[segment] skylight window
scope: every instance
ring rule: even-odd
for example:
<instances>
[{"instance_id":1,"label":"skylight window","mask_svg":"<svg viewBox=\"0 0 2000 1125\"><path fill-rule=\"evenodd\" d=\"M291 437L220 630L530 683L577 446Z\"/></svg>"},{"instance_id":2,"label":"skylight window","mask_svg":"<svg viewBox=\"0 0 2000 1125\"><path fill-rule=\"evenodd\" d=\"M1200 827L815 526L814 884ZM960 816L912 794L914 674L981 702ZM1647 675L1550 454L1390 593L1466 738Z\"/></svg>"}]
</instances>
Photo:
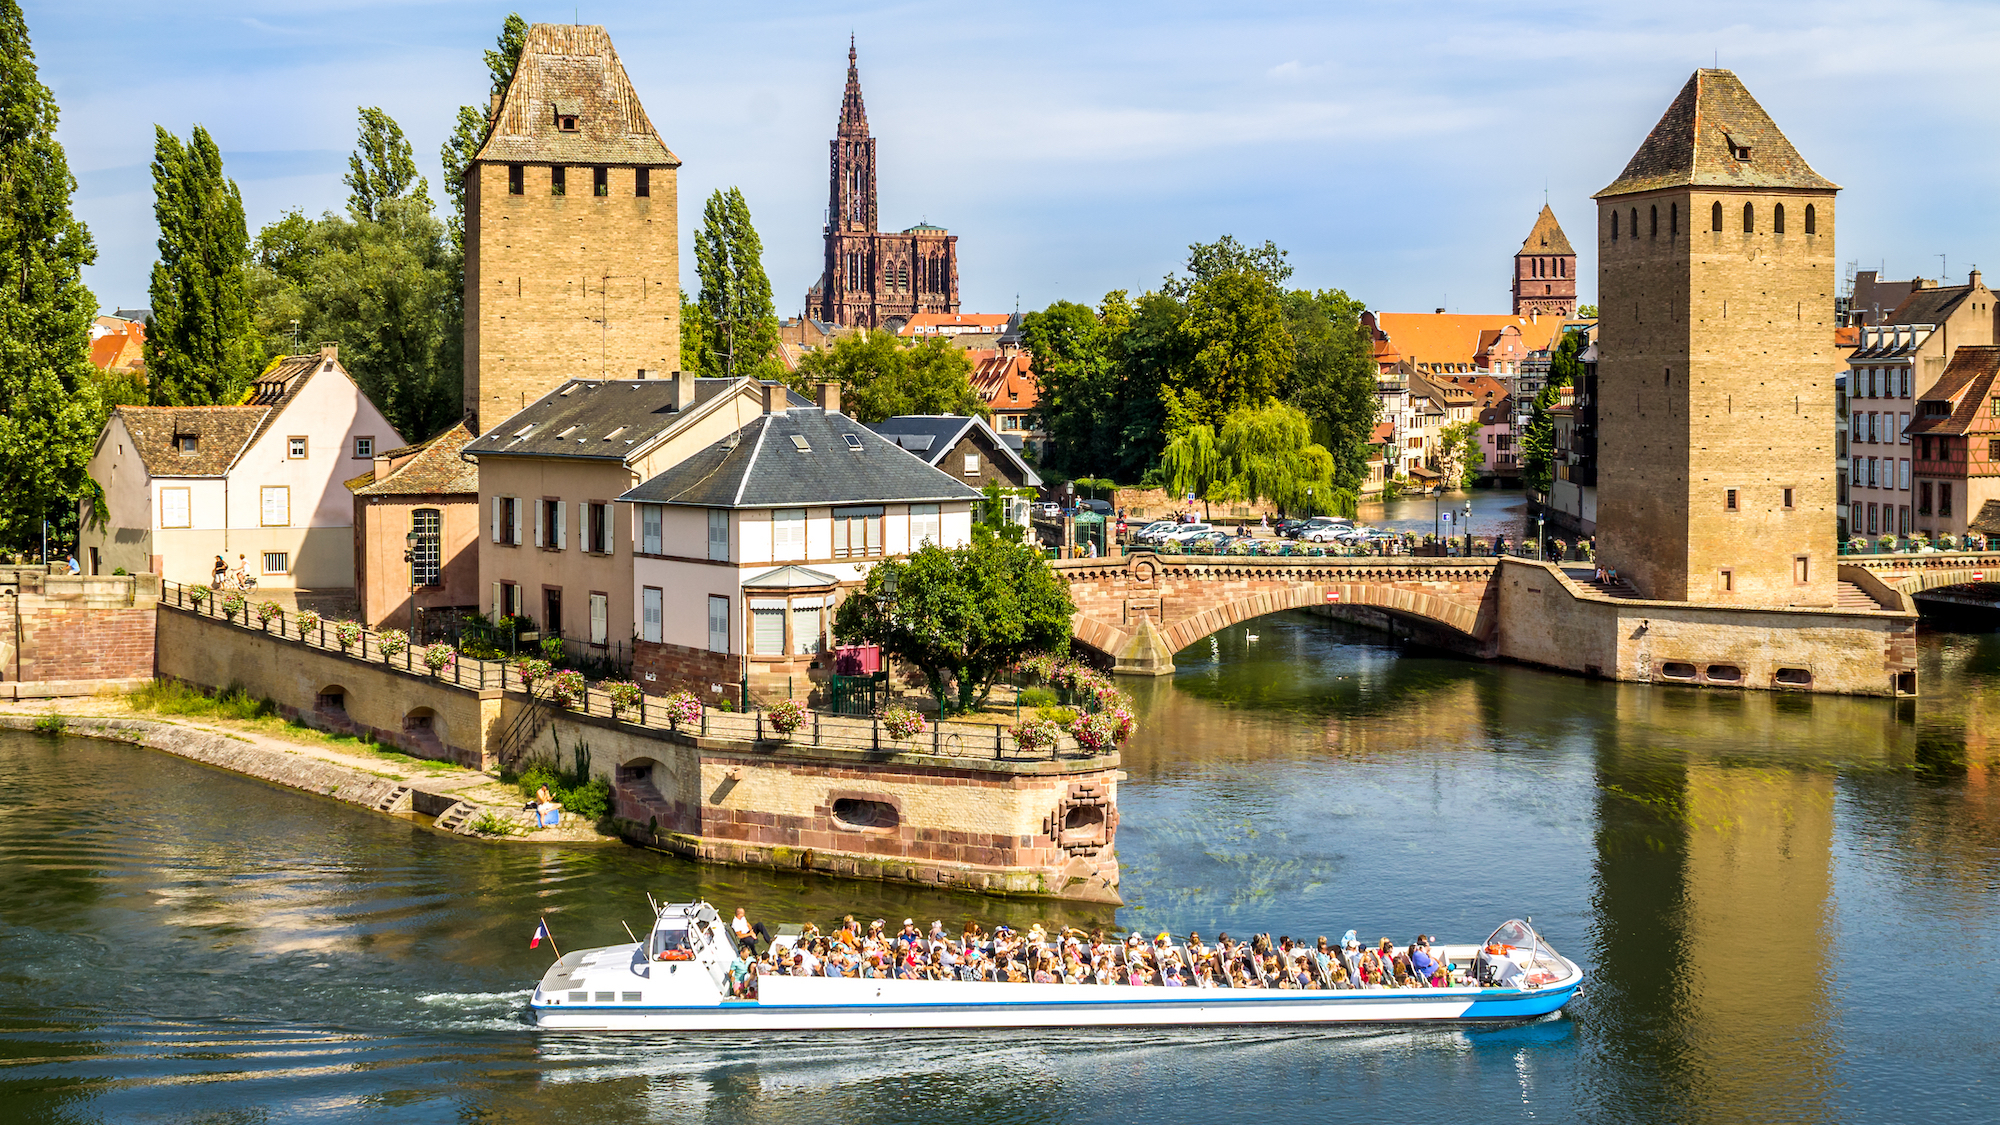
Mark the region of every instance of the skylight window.
<instances>
[{"instance_id":1,"label":"skylight window","mask_svg":"<svg viewBox=\"0 0 2000 1125\"><path fill-rule=\"evenodd\" d=\"M517 439L525 438L532 432L536 424L531 422L525 425L517 431L514 436Z\"/></svg>"},{"instance_id":2,"label":"skylight window","mask_svg":"<svg viewBox=\"0 0 2000 1125\"><path fill-rule=\"evenodd\" d=\"M843 433L843 439L848 449L859 452L864 448L861 440L857 434L853 433Z\"/></svg>"},{"instance_id":3,"label":"skylight window","mask_svg":"<svg viewBox=\"0 0 2000 1125\"><path fill-rule=\"evenodd\" d=\"M627 427L620 426L607 433L603 440L608 441L615 439L621 435Z\"/></svg>"},{"instance_id":4,"label":"skylight window","mask_svg":"<svg viewBox=\"0 0 2000 1125\"><path fill-rule=\"evenodd\" d=\"M567 438L580 427L573 424L560 431L556 436L559 438Z\"/></svg>"},{"instance_id":5,"label":"skylight window","mask_svg":"<svg viewBox=\"0 0 2000 1125\"><path fill-rule=\"evenodd\" d=\"M811 453L811 448L809 442L804 436L795 434L790 436L790 440L796 450L802 453Z\"/></svg>"}]
</instances>

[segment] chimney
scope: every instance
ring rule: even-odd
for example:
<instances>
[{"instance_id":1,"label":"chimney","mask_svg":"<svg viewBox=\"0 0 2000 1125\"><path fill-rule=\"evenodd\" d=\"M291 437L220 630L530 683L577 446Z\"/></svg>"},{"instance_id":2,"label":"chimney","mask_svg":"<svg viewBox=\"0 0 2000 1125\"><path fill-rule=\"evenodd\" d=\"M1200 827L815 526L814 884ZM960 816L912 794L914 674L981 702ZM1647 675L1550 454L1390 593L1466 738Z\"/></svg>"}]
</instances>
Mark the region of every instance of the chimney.
<instances>
[{"instance_id":1,"label":"chimney","mask_svg":"<svg viewBox=\"0 0 2000 1125\"><path fill-rule=\"evenodd\" d=\"M822 382L817 385L817 401L821 409L827 413L839 413L841 406L840 384L836 382Z\"/></svg>"},{"instance_id":2,"label":"chimney","mask_svg":"<svg viewBox=\"0 0 2000 1125\"><path fill-rule=\"evenodd\" d=\"M692 377L689 373L677 371L670 374L667 379L671 389L668 397L669 405L677 412L683 412L693 405L693 397Z\"/></svg>"},{"instance_id":3,"label":"chimney","mask_svg":"<svg viewBox=\"0 0 2000 1125\"><path fill-rule=\"evenodd\" d=\"M787 389L782 383L762 382L761 387L763 398L763 413L768 414L785 414L787 404L786 393Z\"/></svg>"},{"instance_id":4,"label":"chimney","mask_svg":"<svg viewBox=\"0 0 2000 1125\"><path fill-rule=\"evenodd\" d=\"M488 123L497 120L503 101L503 94L499 92L493 92L490 97Z\"/></svg>"},{"instance_id":5,"label":"chimney","mask_svg":"<svg viewBox=\"0 0 2000 1125\"><path fill-rule=\"evenodd\" d=\"M1974 289L1980 288L1982 283L1981 276L1981 272L1975 268L1969 272L1969 286Z\"/></svg>"}]
</instances>

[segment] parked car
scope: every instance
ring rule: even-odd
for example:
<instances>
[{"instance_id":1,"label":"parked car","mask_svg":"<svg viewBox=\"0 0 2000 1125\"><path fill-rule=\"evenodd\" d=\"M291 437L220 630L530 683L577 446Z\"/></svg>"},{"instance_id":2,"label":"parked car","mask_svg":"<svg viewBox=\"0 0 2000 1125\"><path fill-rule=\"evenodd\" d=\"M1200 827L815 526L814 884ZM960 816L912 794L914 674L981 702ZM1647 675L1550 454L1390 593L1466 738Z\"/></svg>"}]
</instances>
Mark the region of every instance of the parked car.
<instances>
[{"instance_id":1,"label":"parked car","mask_svg":"<svg viewBox=\"0 0 2000 1125\"><path fill-rule=\"evenodd\" d=\"M1159 520L1148 524L1137 532L1134 536L1134 541L1138 543L1149 544L1157 542L1162 536L1183 526L1171 520Z\"/></svg>"},{"instance_id":2,"label":"parked car","mask_svg":"<svg viewBox=\"0 0 2000 1125\"><path fill-rule=\"evenodd\" d=\"M1295 537L1299 539L1317 543L1333 542L1340 534L1352 528L1352 521L1339 517L1312 517Z\"/></svg>"},{"instance_id":3,"label":"parked car","mask_svg":"<svg viewBox=\"0 0 2000 1125\"><path fill-rule=\"evenodd\" d=\"M1193 539L1215 529L1210 524L1202 523L1179 524L1172 530L1158 537L1161 543L1172 543L1184 545Z\"/></svg>"},{"instance_id":4,"label":"parked car","mask_svg":"<svg viewBox=\"0 0 2000 1125\"><path fill-rule=\"evenodd\" d=\"M1031 504L1031 515L1038 518L1060 518L1062 510L1058 504L1044 501Z\"/></svg>"},{"instance_id":5,"label":"parked car","mask_svg":"<svg viewBox=\"0 0 2000 1125\"><path fill-rule=\"evenodd\" d=\"M1107 501L1099 499L1081 499L1076 502L1078 511L1093 513L1099 515L1110 515L1113 511L1112 505Z\"/></svg>"},{"instance_id":6,"label":"parked car","mask_svg":"<svg viewBox=\"0 0 2000 1125\"><path fill-rule=\"evenodd\" d=\"M1273 534L1280 538L1294 538L1300 528L1305 526L1307 520L1287 517L1279 519L1272 524Z\"/></svg>"}]
</instances>

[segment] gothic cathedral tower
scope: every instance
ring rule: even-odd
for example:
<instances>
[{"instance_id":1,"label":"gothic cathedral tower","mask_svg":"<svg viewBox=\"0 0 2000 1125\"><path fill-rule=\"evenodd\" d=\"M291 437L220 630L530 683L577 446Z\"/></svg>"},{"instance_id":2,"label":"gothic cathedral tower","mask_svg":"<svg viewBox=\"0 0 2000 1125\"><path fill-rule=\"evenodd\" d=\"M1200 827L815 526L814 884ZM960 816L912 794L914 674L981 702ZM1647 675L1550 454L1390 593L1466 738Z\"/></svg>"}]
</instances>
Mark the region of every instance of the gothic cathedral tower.
<instances>
[{"instance_id":1,"label":"gothic cathedral tower","mask_svg":"<svg viewBox=\"0 0 2000 1125\"><path fill-rule=\"evenodd\" d=\"M1526 317L1534 314L1574 318L1577 308L1576 269L1575 252L1549 206L1545 204L1527 238L1514 258L1513 315Z\"/></svg>"},{"instance_id":2,"label":"gothic cathedral tower","mask_svg":"<svg viewBox=\"0 0 2000 1125\"><path fill-rule=\"evenodd\" d=\"M638 370L672 371L679 367L679 278L676 170L681 164L652 127L603 26L537 24L529 28L514 76L494 106L487 139L465 173L464 409L476 432L491 428L568 378L632 378Z\"/></svg>"},{"instance_id":3,"label":"gothic cathedral tower","mask_svg":"<svg viewBox=\"0 0 2000 1125\"><path fill-rule=\"evenodd\" d=\"M1650 599L1763 606L1833 606L1836 600L1834 412L1835 185L1814 171L1731 71L1706 68L1694 74L1615 182L1598 194L1599 269L1598 414L1600 429L1598 555Z\"/></svg>"},{"instance_id":4,"label":"gothic cathedral tower","mask_svg":"<svg viewBox=\"0 0 2000 1125\"><path fill-rule=\"evenodd\" d=\"M876 141L870 134L859 80L856 49L851 39L845 87L838 126L829 151L830 190L826 224L824 265L821 283L807 294L807 312L830 324L897 330L914 315L959 313L956 236L927 223L899 232L880 232L878 224Z\"/></svg>"}]
</instances>

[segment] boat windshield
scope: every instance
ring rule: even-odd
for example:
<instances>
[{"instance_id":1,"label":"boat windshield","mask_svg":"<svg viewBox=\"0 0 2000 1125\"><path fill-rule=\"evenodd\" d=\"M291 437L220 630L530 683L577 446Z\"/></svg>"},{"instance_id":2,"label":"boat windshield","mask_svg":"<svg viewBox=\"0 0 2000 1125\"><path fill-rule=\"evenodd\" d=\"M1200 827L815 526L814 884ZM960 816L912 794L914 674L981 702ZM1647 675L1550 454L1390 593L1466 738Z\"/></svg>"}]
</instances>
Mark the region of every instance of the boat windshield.
<instances>
[{"instance_id":1,"label":"boat windshield","mask_svg":"<svg viewBox=\"0 0 2000 1125\"><path fill-rule=\"evenodd\" d=\"M1486 943L1486 952L1504 954L1528 971L1530 979L1540 976L1552 980L1564 974L1568 969L1553 949L1529 923L1517 919L1508 921L1496 929Z\"/></svg>"},{"instance_id":2,"label":"boat windshield","mask_svg":"<svg viewBox=\"0 0 2000 1125\"><path fill-rule=\"evenodd\" d=\"M649 945L649 956L655 960L679 960L690 959L694 951L694 946L688 929L684 927L662 928L653 931Z\"/></svg>"}]
</instances>

